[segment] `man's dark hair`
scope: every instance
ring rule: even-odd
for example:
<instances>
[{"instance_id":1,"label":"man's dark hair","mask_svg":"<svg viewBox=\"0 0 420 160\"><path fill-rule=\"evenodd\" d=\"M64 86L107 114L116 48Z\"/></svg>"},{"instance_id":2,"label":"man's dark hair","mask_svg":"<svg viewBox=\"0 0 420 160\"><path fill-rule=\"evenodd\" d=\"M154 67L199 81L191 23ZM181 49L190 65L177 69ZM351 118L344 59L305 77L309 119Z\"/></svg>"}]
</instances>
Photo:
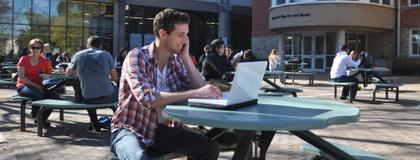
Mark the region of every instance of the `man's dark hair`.
<instances>
[{"instance_id":1,"label":"man's dark hair","mask_svg":"<svg viewBox=\"0 0 420 160\"><path fill-rule=\"evenodd\" d=\"M222 47L220 46L224 45L224 41L220 39L214 39L210 44L212 48L212 49L216 49Z\"/></svg>"},{"instance_id":2,"label":"man's dark hair","mask_svg":"<svg viewBox=\"0 0 420 160\"><path fill-rule=\"evenodd\" d=\"M90 36L87 40L87 46L90 47L100 48L101 42L100 43L100 38L97 36Z\"/></svg>"},{"instance_id":3,"label":"man's dark hair","mask_svg":"<svg viewBox=\"0 0 420 160\"><path fill-rule=\"evenodd\" d=\"M159 30L162 29L166 31L168 33L166 34L171 34L172 30L173 32L175 28L175 24L188 24L190 21L190 17L187 13L178 11L173 9L168 8L159 12L155 17L153 23L153 31L155 36L158 37L159 37Z\"/></svg>"},{"instance_id":4,"label":"man's dark hair","mask_svg":"<svg viewBox=\"0 0 420 160\"><path fill-rule=\"evenodd\" d=\"M345 44L343 44L340 46L341 50L345 51L345 50L349 49L349 46Z\"/></svg>"},{"instance_id":5,"label":"man's dark hair","mask_svg":"<svg viewBox=\"0 0 420 160\"><path fill-rule=\"evenodd\" d=\"M233 49L232 46L233 45L226 45L225 48L228 48Z\"/></svg>"},{"instance_id":6,"label":"man's dark hair","mask_svg":"<svg viewBox=\"0 0 420 160\"><path fill-rule=\"evenodd\" d=\"M210 51L211 47L211 45L205 45L204 48L205 51L208 52Z\"/></svg>"}]
</instances>

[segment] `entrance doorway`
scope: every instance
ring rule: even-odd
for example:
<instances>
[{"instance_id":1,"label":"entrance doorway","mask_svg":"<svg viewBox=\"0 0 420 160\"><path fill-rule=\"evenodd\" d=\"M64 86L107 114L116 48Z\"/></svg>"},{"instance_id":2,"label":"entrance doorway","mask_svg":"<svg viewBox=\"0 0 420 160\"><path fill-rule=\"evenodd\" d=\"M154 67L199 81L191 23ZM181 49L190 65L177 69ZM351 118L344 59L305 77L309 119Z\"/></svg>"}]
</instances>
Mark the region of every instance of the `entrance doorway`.
<instances>
[{"instance_id":1,"label":"entrance doorway","mask_svg":"<svg viewBox=\"0 0 420 160\"><path fill-rule=\"evenodd\" d=\"M302 66L304 70L313 71L325 71L326 65L325 66L326 58L326 40L324 35L303 35L302 42L302 58L305 65Z\"/></svg>"}]
</instances>

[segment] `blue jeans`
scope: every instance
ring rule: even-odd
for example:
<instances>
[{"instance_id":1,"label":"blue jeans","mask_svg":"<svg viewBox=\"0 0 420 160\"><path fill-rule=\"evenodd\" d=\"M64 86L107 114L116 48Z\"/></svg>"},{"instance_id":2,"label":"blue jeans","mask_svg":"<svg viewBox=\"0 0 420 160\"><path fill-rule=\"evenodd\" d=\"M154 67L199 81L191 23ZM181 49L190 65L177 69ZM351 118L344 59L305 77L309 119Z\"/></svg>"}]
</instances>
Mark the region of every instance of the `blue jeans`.
<instances>
[{"instance_id":1,"label":"blue jeans","mask_svg":"<svg viewBox=\"0 0 420 160\"><path fill-rule=\"evenodd\" d=\"M38 88L28 85L27 85L17 88L17 91L18 95L22 96L29 97L34 101L46 98L49 98L53 96L48 96L49 94L45 89L44 92L40 91ZM32 111L31 112L32 118L35 118L40 108L40 106L38 106L32 105L31 108ZM45 112L43 119L46 121L51 113L52 111L52 109L47 109Z\"/></svg>"},{"instance_id":2,"label":"blue jeans","mask_svg":"<svg viewBox=\"0 0 420 160\"><path fill-rule=\"evenodd\" d=\"M167 127L163 125L159 124L156 130L155 137L155 142L153 146L146 148L142 142L141 138L137 136L133 133L127 129L122 128L116 131L111 134L111 151L115 153L120 160L140 160L149 159L149 154L154 152L179 153L191 158L194 160L217 160L219 153L219 148L216 142L213 141L204 136L188 130L180 128Z\"/></svg>"},{"instance_id":3,"label":"blue jeans","mask_svg":"<svg viewBox=\"0 0 420 160\"><path fill-rule=\"evenodd\" d=\"M355 85L351 85L351 86L353 93L353 97L351 98L355 99L357 92L357 85L359 82L360 81L356 78L351 76L341 76L341 77L333 79L336 82L355 82ZM349 92L349 88L347 87L343 87L342 93L342 97L347 97Z\"/></svg>"},{"instance_id":4,"label":"blue jeans","mask_svg":"<svg viewBox=\"0 0 420 160\"><path fill-rule=\"evenodd\" d=\"M82 102L89 104L100 104L107 103L118 102L118 87L116 86L114 86L114 90L112 94L95 98L89 99L83 98ZM92 125L92 127L98 131L100 130L99 124L98 122L96 109L87 109L89 117L90 117L90 121Z\"/></svg>"}]
</instances>

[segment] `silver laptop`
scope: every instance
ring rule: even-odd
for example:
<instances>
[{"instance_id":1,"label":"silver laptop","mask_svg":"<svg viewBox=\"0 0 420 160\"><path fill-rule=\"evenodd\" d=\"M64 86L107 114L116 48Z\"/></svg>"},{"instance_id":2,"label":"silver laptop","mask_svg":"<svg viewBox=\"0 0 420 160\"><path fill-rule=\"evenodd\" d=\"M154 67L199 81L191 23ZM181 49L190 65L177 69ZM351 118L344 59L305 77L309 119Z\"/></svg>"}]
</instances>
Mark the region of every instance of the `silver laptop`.
<instances>
[{"instance_id":1,"label":"silver laptop","mask_svg":"<svg viewBox=\"0 0 420 160\"><path fill-rule=\"evenodd\" d=\"M194 106L212 108L224 108L226 107L237 108L249 105L256 104L257 102L258 91L261 85L267 64L267 61L258 61L254 62L243 62L238 64L230 91L228 92L223 92L222 98L218 99L215 98L211 99L197 99L199 98L188 99L189 105Z\"/></svg>"}]
</instances>

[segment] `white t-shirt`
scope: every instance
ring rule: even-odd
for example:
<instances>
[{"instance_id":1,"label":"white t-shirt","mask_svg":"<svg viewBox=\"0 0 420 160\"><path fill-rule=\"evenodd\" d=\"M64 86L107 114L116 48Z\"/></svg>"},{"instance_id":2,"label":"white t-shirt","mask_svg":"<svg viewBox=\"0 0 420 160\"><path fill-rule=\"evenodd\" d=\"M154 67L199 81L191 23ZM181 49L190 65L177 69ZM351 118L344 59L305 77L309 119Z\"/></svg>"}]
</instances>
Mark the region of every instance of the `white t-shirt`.
<instances>
[{"instance_id":1,"label":"white t-shirt","mask_svg":"<svg viewBox=\"0 0 420 160\"><path fill-rule=\"evenodd\" d=\"M355 62L352 59L345 51L343 51L337 53L333 61L333 62L330 73L330 78L333 79L338 78L347 74L346 69L347 71L347 67L352 67L356 68L360 65L361 61L360 59Z\"/></svg>"},{"instance_id":2,"label":"white t-shirt","mask_svg":"<svg viewBox=\"0 0 420 160\"><path fill-rule=\"evenodd\" d=\"M157 67L156 70L157 80L156 89L160 91L166 92L170 92L170 88L169 87L167 78L168 76L168 72L167 65L165 65L162 71L162 73ZM168 120L162 116L162 108L160 107L156 109L158 118L158 123L163 124L163 123Z\"/></svg>"}]
</instances>

